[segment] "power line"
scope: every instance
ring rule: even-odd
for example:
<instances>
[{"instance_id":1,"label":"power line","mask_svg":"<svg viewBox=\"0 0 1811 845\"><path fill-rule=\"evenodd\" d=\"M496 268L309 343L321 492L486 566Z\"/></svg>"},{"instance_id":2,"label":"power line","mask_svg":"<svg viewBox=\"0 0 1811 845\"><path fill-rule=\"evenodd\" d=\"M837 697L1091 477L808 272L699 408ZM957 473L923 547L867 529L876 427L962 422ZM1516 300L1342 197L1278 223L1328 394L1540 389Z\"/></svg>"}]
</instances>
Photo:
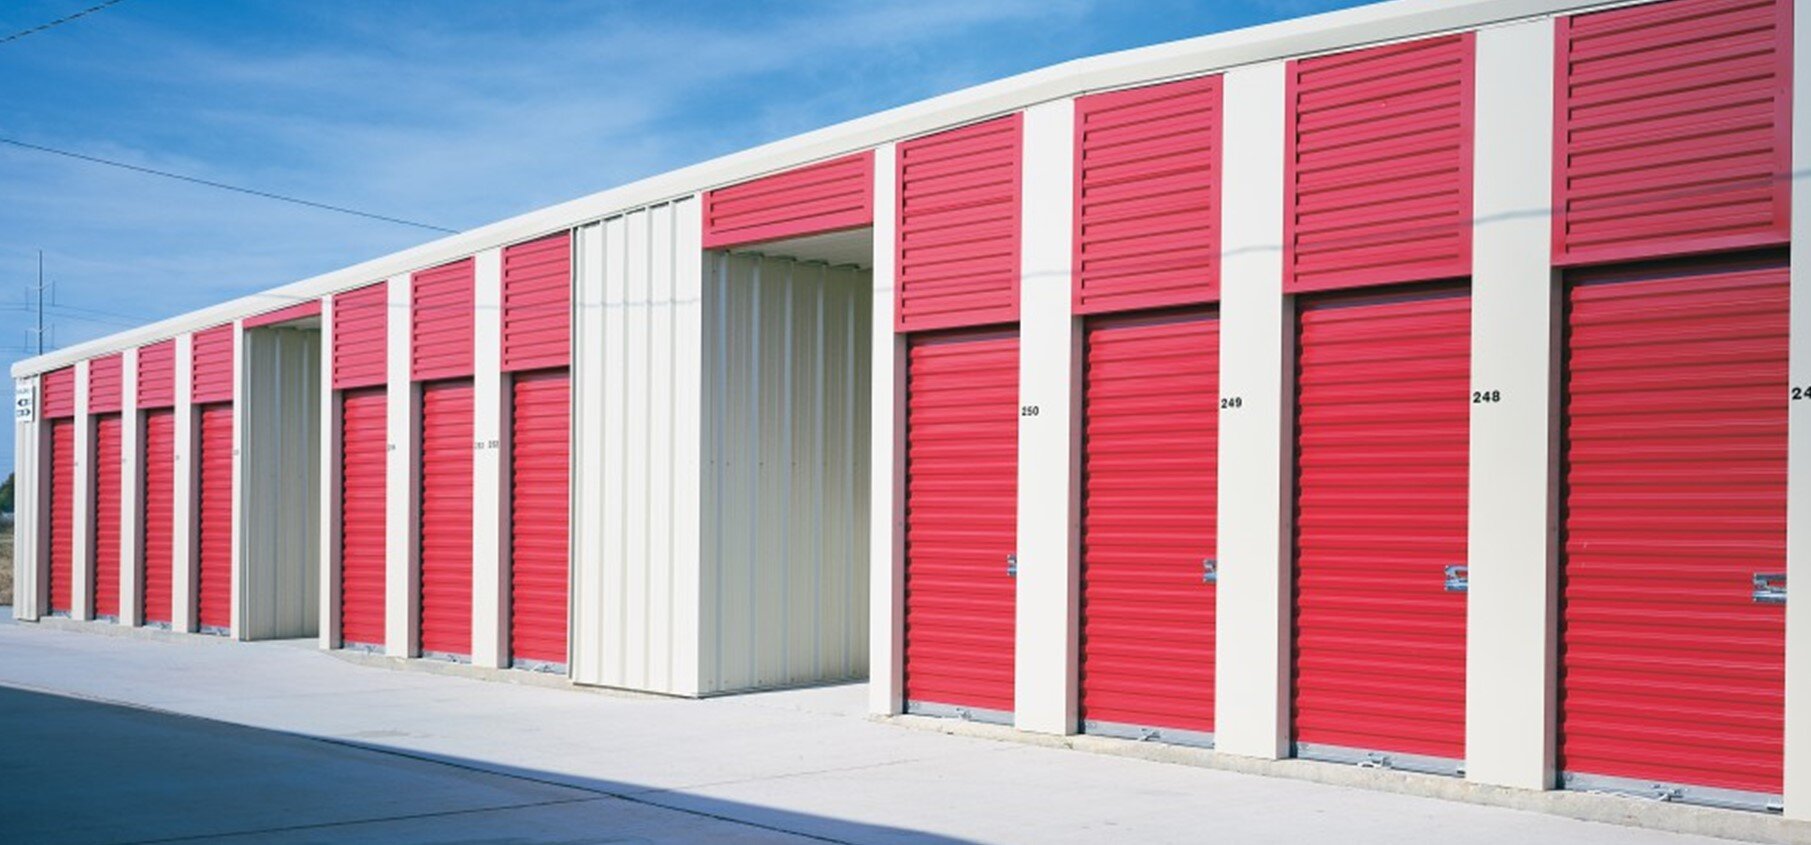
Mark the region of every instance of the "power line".
<instances>
[{"instance_id":1,"label":"power line","mask_svg":"<svg viewBox=\"0 0 1811 845\"><path fill-rule=\"evenodd\" d=\"M38 145L0 136L0 144L71 158L88 162L269 199L387 222L457 235L457 230L419 222L252 189L74 152Z\"/></svg>"},{"instance_id":2,"label":"power line","mask_svg":"<svg viewBox=\"0 0 1811 845\"><path fill-rule=\"evenodd\" d=\"M108 0L97 5L49 22L11 34L0 39L0 44L4 44L30 35L50 29L115 5L123 0Z\"/></svg>"}]
</instances>

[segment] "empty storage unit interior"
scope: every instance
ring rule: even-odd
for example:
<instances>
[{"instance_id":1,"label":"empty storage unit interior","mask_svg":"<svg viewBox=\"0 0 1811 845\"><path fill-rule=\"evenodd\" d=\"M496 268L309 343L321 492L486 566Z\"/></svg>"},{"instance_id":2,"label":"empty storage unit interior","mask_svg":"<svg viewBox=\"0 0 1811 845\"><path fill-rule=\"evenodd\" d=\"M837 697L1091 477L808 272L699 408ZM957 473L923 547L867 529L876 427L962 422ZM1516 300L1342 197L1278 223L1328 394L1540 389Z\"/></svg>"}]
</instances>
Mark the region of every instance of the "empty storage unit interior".
<instances>
[{"instance_id":1,"label":"empty storage unit interior","mask_svg":"<svg viewBox=\"0 0 1811 845\"><path fill-rule=\"evenodd\" d=\"M35 401L18 412L18 619L61 617L261 638L316 637L321 647L561 674L573 682L693 696L867 677L870 709L1209 747L1222 754L1354 763L1526 789L1598 789L1811 818L1811 707L1788 705L1811 681L1811 624L1783 606L1811 515L1791 494L1811 488L1793 359L1811 309L1793 313L1794 127L1800 125L1792 0L1396 2L1092 59L938 98L644 181L14 366Z\"/></svg>"}]
</instances>

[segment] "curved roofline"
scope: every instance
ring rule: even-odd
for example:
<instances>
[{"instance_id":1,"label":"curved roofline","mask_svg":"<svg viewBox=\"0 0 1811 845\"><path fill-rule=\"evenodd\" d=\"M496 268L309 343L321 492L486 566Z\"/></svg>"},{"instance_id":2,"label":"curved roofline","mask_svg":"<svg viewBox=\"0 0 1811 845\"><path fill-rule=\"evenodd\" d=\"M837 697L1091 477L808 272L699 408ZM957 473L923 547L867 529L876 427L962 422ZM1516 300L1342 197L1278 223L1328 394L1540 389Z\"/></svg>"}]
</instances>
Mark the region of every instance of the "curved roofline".
<instances>
[{"instance_id":1,"label":"curved roofline","mask_svg":"<svg viewBox=\"0 0 1811 845\"><path fill-rule=\"evenodd\" d=\"M16 378L56 369L85 359L151 343L451 261L484 251L693 195L706 190L1080 94L1218 72L1242 66L1571 12L1653 1L1585 2L1578 0L1395 0L1376 4L1072 60L865 116L677 169L237 299L16 362L10 370Z\"/></svg>"}]
</instances>

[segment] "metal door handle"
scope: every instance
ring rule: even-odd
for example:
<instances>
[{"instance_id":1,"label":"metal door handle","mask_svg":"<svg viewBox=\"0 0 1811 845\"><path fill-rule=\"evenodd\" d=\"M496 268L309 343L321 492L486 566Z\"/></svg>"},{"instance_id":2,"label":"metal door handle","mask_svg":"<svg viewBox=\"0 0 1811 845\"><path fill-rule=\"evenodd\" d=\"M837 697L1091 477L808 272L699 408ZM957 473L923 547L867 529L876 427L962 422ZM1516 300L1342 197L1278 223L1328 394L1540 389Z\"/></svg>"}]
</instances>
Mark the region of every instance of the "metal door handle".
<instances>
[{"instance_id":1,"label":"metal door handle","mask_svg":"<svg viewBox=\"0 0 1811 845\"><path fill-rule=\"evenodd\" d=\"M1218 573L1217 572L1217 561L1212 558L1203 558L1202 563L1203 570L1202 579L1203 583L1210 584L1217 584Z\"/></svg>"},{"instance_id":2,"label":"metal door handle","mask_svg":"<svg viewBox=\"0 0 1811 845\"><path fill-rule=\"evenodd\" d=\"M1786 602L1786 573L1754 573L1752 577L1753 590L1752 599L1755 603L1782 604Z\"/></svg>"},{"instance_id":3,"label":"metal door handle","mask_svg":"<svg viewBox=\"0 0 1811 845\"><path fill-rule=\"evenodd\" d=\"M1010 553L1006 555L1006 562L1007 564L1006 571L1009 576L1016 578L1018 567L1016 553Z\"/></svg>"},{"instance_id":4,"label":"metal door handle","mask_svg":"<svg viewBox=\"0 0 1811 845\"><path fill-rule=\"evenodd\" d=\"M1469 581L1468 576L1468 566L1464 564L1452 564L1444 567L1444 590L1451 592L1468 592Z\"/></svg>"}]
</instances>

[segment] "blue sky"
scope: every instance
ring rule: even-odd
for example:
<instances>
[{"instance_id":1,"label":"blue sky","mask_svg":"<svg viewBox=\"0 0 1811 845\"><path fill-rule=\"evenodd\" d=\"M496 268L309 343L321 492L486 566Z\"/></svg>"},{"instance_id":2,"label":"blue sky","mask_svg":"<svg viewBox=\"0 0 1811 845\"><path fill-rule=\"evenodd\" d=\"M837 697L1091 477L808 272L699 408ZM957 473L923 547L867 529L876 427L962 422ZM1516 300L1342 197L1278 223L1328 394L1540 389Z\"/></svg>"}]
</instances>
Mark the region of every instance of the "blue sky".
<instances>
[{"instance_id":1,"label":"blue sky","mask_svg":"<svg viewBox=\"0 0 1811 845\"><path fill-rule=\"evenodd\" d=\"M1353 0L879 0L875 2L687 3L310 0L126 0L112 8L0 46L0 136L448 227L468 228L775 139L1064 60L1357 5ZM31 316L23 307L40 248L56 290L53 349L364 260L434 238L433 232L271 202L0 145L0 359L27 358ZM13 0L0 6L0 37L92 6L97 0ZM0 450L0 473L10 472L11 450Z\"/></svg>"}]
</instances>

